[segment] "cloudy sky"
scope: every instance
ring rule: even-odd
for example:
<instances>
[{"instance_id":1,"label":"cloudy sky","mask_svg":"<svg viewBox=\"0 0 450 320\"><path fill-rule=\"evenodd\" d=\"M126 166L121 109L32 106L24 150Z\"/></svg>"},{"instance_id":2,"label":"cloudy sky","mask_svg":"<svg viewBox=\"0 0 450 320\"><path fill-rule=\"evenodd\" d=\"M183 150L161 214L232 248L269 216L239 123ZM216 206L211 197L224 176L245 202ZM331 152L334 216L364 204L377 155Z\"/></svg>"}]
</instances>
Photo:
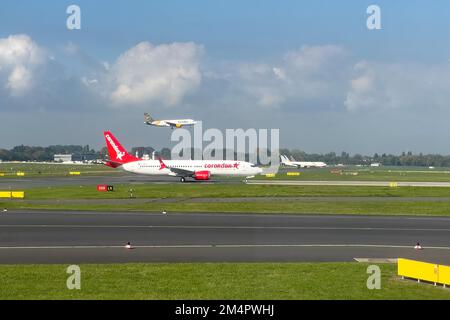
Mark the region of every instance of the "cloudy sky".
<instances>
[{"instance_id":1,"label":"cloudy sky","mask_svg":"<svg viewBox=\"0 0 450 320\"><path fill-rule=\"evenodd\" d=\"M418 1L280 1L258 0L182 1L18 1L2 0L0 9L0 148L9 148L15 145L88 144L97 149L103 145L102 131L109 128L128 146L170 146L170 130L143 125L143 113L148 112L158 118L193 118L203 121L203 128L280 128L281 147L298 148L308 152L397 153L404 151L450 154L450 4L448 0ZM381 30L369 30L366 25L367 7L376 3L381 9ZM81 8L81 30L67 30L67 6L75 4Z\"/></svg>"}]
</instances>

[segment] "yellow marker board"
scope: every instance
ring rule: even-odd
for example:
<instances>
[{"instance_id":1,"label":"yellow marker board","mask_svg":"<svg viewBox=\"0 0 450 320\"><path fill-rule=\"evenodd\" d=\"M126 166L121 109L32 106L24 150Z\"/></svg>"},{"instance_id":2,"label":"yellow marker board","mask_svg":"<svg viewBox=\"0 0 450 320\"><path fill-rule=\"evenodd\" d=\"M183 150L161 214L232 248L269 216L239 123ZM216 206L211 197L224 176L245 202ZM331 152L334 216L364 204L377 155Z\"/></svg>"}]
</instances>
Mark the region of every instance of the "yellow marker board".
<instances>
[{"instance_id":1,"label":"yellow marker board","mask_svg":"<svg viewBox=\"0 0 450 320\"><path fill-rule=\"evenodd\" d=\"M436 264L417 261L407 259L403 259L399 258L398 261L398 275L410 278L422 280L431 282L436 283L440 283L439 278L439 270L440 266Z\"/></svg>"},{"instance_id":2,"label":"yellow marker board","mask_svg":"<svg viewBox=\"0 0 450 320\"><path fill-rule=\"evenodd\" d=\"M69 172L70 175L79 175L82 173L80 172Z\"/></svg>"},{"instance_id":3,"label":"yellow marker board","mask_svg":"<svg viewBox=\"0 0 450 320\"><path fill-rule=\"evenodd\" d=\"M287 172L287 176L299 176L300 174L300 172Z\"/></svg>"},{"instance_id":4,"label":"yellow marker board","mask_svg":"<svg viewBox=\"0 0 450 320\"><path fill-rule=\"evenodd\" d=\"M25 173L23 172L17 172L16 175L19 176L25 176Z\"/></svg>"},{"instance_id":5,"label":"yellow marker board","mask_svg":"<svg viewBox=\"0 0 450 320\"><path fill-rule=\"evenodd\" d=\"M275 174L267 174L264 176L269 177L275 177Z\"/></svg>"},{"instance_id":6,"label":"yellow marker board","mask_svg":"<svg viewBox=\"0 0 450 320\"><path fill-rule=\"evenodd\" d=\"M10 198L8 199L17 198L24 198L25 196L25 192L23 191L0 191L0 198Z\"/></svg>"},{"instance_id":7,"label":"yellow marker board","mask_svg":"<svg viewBox=\"0 0 450 320\"><path fill-rule=\"evenodd\" d=\"M24 198L25 194L24 191L12 191L11 194L11 198Z\"/></svg>"},{"instance_id":8,"label":"yellow marker board","mask_svg":"<svg viewBox=\"0 0 450 320\"><path fill-rule=\"evenodd\" d=\"M439 276L438 283L447 284L445 285L450 285L450 266L439 265Z\"/></svg>"},{"instance_id":9,"label":"yellow marker board","mask_svg":"<svg viewBox=\"0 0 450 320\"><path fill-rule=\"evenodd\" d=\"M9 191L0 191L0 198L11 198L11 192Z\"/></svg>"}]
</instances>

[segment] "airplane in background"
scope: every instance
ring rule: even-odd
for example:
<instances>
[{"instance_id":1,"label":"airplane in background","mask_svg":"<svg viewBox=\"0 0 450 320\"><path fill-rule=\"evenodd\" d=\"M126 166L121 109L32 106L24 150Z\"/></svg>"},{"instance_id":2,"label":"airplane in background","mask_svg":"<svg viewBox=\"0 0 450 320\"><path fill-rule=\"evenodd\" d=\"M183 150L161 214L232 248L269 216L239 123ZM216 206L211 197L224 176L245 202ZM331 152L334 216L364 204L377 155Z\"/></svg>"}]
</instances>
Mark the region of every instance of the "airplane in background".
<instances>
[{"instance_id":1,"label":"airplane in background","mask_svg":"<svg viewBox=\"0 0 450 320\"><path fill-rule=\"evenodd\" d=\"M325 167L328 165L326 163L322 162L301 161L296 161L293 157L290 161L287 156L283 155L280 155L281 161L282 164L288 166L300 168L320 168Z\"/></svg>"},{"instance_id":2,"label":"airplane in background","mask_svg":"<svg viewBox=\"0 0 450 320\"><path fill-rule=\"evenodd\" d=\"M126 171L137 174L156 175L166 175L179 177L181 182L185 182L188 177L198 180L208 180L213 176L243 176L247 179L262 173L262 169L249 162L229 160L163 160L160 158L156 160L146 160L130 155L113 135L110 131L105 131L104 135L110 160L104 164L113 168L119 168Z\"/></svg>"},{"instance_id":3,"label":"airplane in background","mask_svg":"<svg viewBox=\"0 0 450 320\"><path fill-rule=\"evenodd\" d=\"M156 120L151 117L148 113L144 113L145 123L145 124L150 125L162 127L171 127L172 129L176 128L180 128L184 126L191 126L197 123L195 120L191 119L187 119L167 120Z\"/></svg>"}]
</instances>

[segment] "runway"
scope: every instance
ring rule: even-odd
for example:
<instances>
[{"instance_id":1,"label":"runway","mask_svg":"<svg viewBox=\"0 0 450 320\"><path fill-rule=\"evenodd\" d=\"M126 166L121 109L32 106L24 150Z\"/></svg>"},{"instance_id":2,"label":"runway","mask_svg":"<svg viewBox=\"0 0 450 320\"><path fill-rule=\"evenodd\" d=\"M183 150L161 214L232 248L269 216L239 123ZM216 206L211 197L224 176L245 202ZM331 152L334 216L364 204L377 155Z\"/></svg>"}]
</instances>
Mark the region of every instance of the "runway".
<instances>
[{"instance_id":1,"label":"runway","mask_svg":"<svg viewBox=\"0 0 450 320\"><path fill-rule=\"evenodd\" d=\"M140 262L245 262L352 261L356 258L410 258L450 265L450 218L416 217L333 216L311 216L238 214L202 214L170 213L166 214L77 212L9 211L0 215L0 264L27 263L107 263ZM418 240L425 249L420 251L412 249ZM124 244L129 241L135 247L131 250L124 249Z\"/></svg>"}]
</instances>

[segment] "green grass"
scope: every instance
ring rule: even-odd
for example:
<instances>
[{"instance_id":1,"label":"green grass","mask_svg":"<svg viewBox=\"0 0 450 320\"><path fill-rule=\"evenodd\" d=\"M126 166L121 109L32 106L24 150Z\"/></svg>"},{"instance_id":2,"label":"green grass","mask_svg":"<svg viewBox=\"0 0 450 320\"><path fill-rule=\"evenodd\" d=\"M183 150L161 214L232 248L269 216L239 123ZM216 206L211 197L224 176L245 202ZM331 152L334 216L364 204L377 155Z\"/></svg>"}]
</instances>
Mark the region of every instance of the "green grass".
<instances>
[{"instance_id":1,"label":"green grass","mask_svg":"<svg viewBox=\"0 0 450 320\"><path fill-rule=\"evenodd\" d=\"M26 199L33 199L124 199L129 197L129 189L132 188L134 196L141 198L222 198L245 197L274 197L305 196L315 197L326 196L335 196L344 197L348 196L367 197L446 197L450 197L450 188L438 187L401 187L397 188L369 186L370 187L354 186L288 186L266 185L226 184L198 184L163 184L157 185L153 184L131 185L127 184L119 185L114 185L114 192L98 192L95 185L89 186L73 186L53 187L35 188L26 190Z\"/></svg>"},{"instance_id":2,"label":"green grass","mask_svg":"<svg viewBox=\"0 0 450 320\"><path fill-rule=\"evenodd\" d=\"M97 192L95 186L75 186L36 188L25 191L26 200L0 201L0 207L27 209L88 210L113 211L140 211L159 212L163 210L182 212L280 213L303 214L307 213L328 214L409 215L429 215L446 216L450 215L450 188L428 187L401 187L397 188L381 187L321 186L284 186L262 185L228 184L221 185L215 184L180 184L144 185L115 185L115 192ZM287 197L280 201L264 201L264 197ZM128 200L130 187L134 189L133 193L137 200ZM212 202L195 202L195 198L211 198ZM155 202L151 199L167 199L171 202ZM289 197L301 197L290 201ZM430 197L423 199L413 199L417 197ZM123 199L123 201L113 201L113 199ZM322 197L334 197L327 199Z\"/></svg>"},{"instance_id":3,"label":"green grass","mask_svg":"<svg viewBox=\"0 0 450 320\"><path fill-rule=\"evenodd\" d=\"M4 173L4 176L0 176L0 179L15 178L20 178L17 174L17 172L24 172L26 177L38 177L61 176L70 176L68 173L74 171L79 172L83 175L99 175L123 173L122 171L113 169L104 165L96 164L83 165L75 164L45 163L13 163L10 162L6 163L0 163L0 173Z\"/></svg>"},{"instance_id":4,"label":"green grass","mask_svg":"<svg viewBox=\"0 0 450 320\"><path fill-rule=\"evenodd\" d=\"M368 264L349 263L176 263L155 263L151 264L123 264L81 265L81 290L68 290L65 285L68 275L66 271L67 265L0 265L0 299L176 299L450 299L450 290L423 283L419 284L413 281L402 280L396 276L396 265L388 264L380 264L382 278L380 290L369 290L366 286L368 275L366 271Z\"/></svg>"},{"instance_id":5,"label":"green grass","mask_svg":"<svg viewBox=\"0 0 450 320\"><path fill-rule=\"evenodd\" d=\"M295 168L282 168L276 176L272 178L268 178L263 175L258 176L254 179L296 180L315 181L335 181L339 180L348 181L390 181L394 182L403 181L411 181L422 182L426 181L441 182L446 182L450 181L450 168L441 168L429 169L425 167L381 167L377 168L349 166L351 167L331 167L319 169L303 169L299 170ZM300 171L300 176L287 176L286 172L297 172ZM332 170L342 170L342 174L331 173Z\"/></svg>"},{"instance_id":6,"label":"green grass","mask_svg":"<svg viewBox=\"0 0 450 320\"><path fill-rule=\"evenodd\" d=\"M224 213L251 213L274 214L280 213L291 214L338 214L371 215L401 215L446 216L450 216L450 201L434 202L421 201L413 202L408 201L404 202L360 201L314 201L250 202L221 202L199 203L190 202L170 203L99 203L84 204L82 203L39 203L15 201L9 202L0 202L0 208L17 209L66 210L97 211L125 211L160 212L164 210L171 212L196 212L211 213L215 212Z\"/></svg>"}]
</instances>

